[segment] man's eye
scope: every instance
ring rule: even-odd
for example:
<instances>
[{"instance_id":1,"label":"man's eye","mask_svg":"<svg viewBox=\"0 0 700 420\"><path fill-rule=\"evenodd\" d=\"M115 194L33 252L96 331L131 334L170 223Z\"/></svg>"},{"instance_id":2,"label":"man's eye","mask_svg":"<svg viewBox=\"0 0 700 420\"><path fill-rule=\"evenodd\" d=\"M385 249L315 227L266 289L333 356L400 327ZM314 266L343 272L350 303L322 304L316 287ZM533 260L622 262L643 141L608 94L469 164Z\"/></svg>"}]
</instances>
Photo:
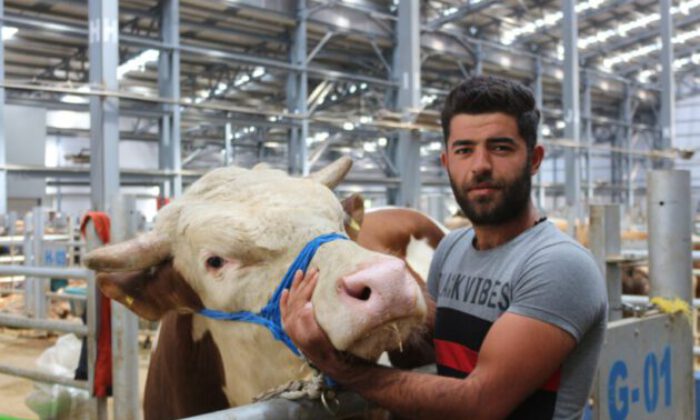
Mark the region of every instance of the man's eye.
<instances>
[{"instance_id":1,"label":"man's eye","mask_svg":"<svg viewBox=\"0 0 700 420\"><path fill-rule=\"evenodd\" d=\"M463 148L455 150L455 154L466 154L471 153L471 149Z\"/></svg>"}]
</instances>

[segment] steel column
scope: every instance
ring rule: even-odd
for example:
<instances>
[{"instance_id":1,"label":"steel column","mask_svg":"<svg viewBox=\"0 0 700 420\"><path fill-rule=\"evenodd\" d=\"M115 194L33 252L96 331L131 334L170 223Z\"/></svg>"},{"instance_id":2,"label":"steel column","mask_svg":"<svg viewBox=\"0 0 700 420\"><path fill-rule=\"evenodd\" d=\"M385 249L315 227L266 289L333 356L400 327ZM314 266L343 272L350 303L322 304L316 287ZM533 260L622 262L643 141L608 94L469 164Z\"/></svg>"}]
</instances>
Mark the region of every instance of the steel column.
<instances>
[{"instance_id":1,"label":"steel column","mask_svg":"<svg viewBox=\"0 0 700 420\"><path fill-rule=\"evenodd\" d=\"M181 109L180 105L163 104L164 113L159 122L159 168L175 172L171 178L164 183L165 190L160 193L165 197L177 197L182 193L181 158ZM177 47L172 49L160 51L159 57L158 74L159 93L161 97L176 101L180 101L180 51ZM163 42L174 47L179 46L179 0L163 0L162 5L160 27L160 35Z\"/></svg>"},{"instance_id":2,"label":"steel column","mask_svg":"<svg viewBox=\"0 0 700 420\"><path fill-rule=\"evenodd\" d=\"M591 251L606 281L609 305L608 312L608 320L613 321L622 318L622 287L620 266L615 262L607 262L610 257L620 255L621 249L620 210L618 205L593 205L589 207L590 217L590 232L589 239Z\"/></svg>"},{"instance_id":3,"label":"steel column","mask_svg":"<svg viewBox=\"0 0 700 420\"><path fill-rule=\"evenodd\" d=\"M673 18L671 12L672 0L660 0L660 12L661 18L660 23L661 41L662 47L660 52L661 66L661 108L659 117L661 129L661 137L657 148L662 149L667 149L671 148L675 139L675 83L673 71L673 58L674 58L672 41L673 33ZM654 167L664 168L669 169L673 167L673 160L655 161Z\"/></svg>"},{"instance_id":4,"label":"steel column","mask_svg":"<svg viewBox=\"0 0 700 420\"><path fill-rule=\"evenodd\" d=\"M535 69L534 92L536 106L540 113L541 118L537 130L537 137L540 141L542 137L543 118L542 114L543 100L543 85L542 64L541 60L538 56L535 60ZM542 175L544 162L544 160L536 175L537 191L537 199L536 201L538 209L543 210L545 206L545 189L543 185Z\"/></svg>"},{"instance_id":5,"label":"steel column","mask_svg":"<svg viewBox=\"0 0 700 420\"><path fill-rule=\"evenodd\" d=\"M114 405L114 419L138 420L140 411L138 377L139 362L138 357L138 317L124 306L111 300L113 385ZM135 214L135 197L117 195L112 202L110 213L111 223L111 238L113 243L121 242L132 237L136 233Z\"/></svg>"},{"instance_id":6,"label":"steel column","mask_svg":"<svg viewBox=\"0 0 700 420\"><path fill-rule=\"evenodd\" d=\"M633 147L632 143L634 130L633 123L634 114L632 111L632 87L628 84L626 84L626 103L628 103L630 107L625 122L627 126L625 142L625 148L628 152L625 160L626 164L625 172L626 178L626 203L628 211L632 209L634 205L634 187L633 183L634 161L634 157L631 153Z\"/></svg>"},{"instance_id":7,"label":"steel column","mask_svg":"<svg viewBox=\"0 0 700 420\"><path fill-rule=\"evenodd\" d=\"M224 145L224 166L230 166L233 162L233 146L232 144L233 140L232 125L230 121L225 124Z\"/></svg>"},{"instance_id":8,"label":"steel column","mask_svg":"<svg viewBox=\"0 0 700 420\"><path fill-rule=\"evenodd\" d=\"M398 13L395 64L394 78L399 81L399 86L396 105L397 111L403 114L402 121L411 121L412 116L410 110L420 108L421 82L420 36L420 3L415 1L399 2ZM393 161L400 174L400 181L395 204L402 206L418 208L421 188L420 169L420 133L415 130L400 130L398 137L398 141L394 150Z\"/></svg>"},{"instance_id":9,"label":"steel column","mask_svg":"<svg viewBox=\"0 0 700 420\"><path fill-rule=\"evenodd\" d=\"M6 152L4 126L5 89L0 86L0 168L4 168L6 161ZM0 214L7 214L7 173L4 169L0 169ZM4 53L4 42L1 36L0 38L0 80L5 80ZM0 31L4 25L3 23L4 13L4 0L0 0Z\"/></svg>"},{"instance_id":10,"label":"steel column","mask_svg":"<svg viewBox=\"0 0 700 420\"><path fill-rule=\"evenodd\" d=\"M690 304L692 296L692 280L691 203L690 172L683 170L654 170L647 174L648 195L647 200L649 245L649 273L651 281L650 296L660 296L666 298L681 298Z\"/></svg>"},{"instance_id":11,"label":"steel column","mask_svg":"<svg viewBox=\"0 0 700 420\"><path fill-rule=\"evenodd\" d=\"M111 197L119 191L119 160L118 156L119 126L119 99L111 96L90 96L91 163L90 167L91 181L91 194L92 208L96 210L104 210L108 208ZM117 70L119 64L118 51L118 0L88 0L89 28L89 74L90 84L96 88L111 91L118 91Z\"/></svg>"},{"instance_id":12,"label":"steel column","mask_svg":"<svg viewBox=\"0 0 700 420\"><path fill-rule=\"evenodd\" d=\"M563 0L563 13L562 28L564 51L563 105L565 128L565 137L575 143L580 143L580 114L579 91L579 70L577 40L578 36L577 18L574 0ZM580 188L579 155L578 149L569 148L565 150L566 174L566 202L568 209L569 233L574 234L576 220L581 218Z\"/></svg>"},{"instance_id":13,"label":"steel column","mask_svg":"<svg viewBox=\"0 0 700 420\"><path fill-rule=\"evenodd\" d=\"M308 105L307 99L308 93L307 38L307 9L306 0L298 0L297 7L297 25L295 29L290 58L293 65L302 69L298 72L290 72L287 81L287 97L288 109L294 113L305 116L301 119L299 128L291 129L288 149L289 173L307 175L309 171L308 158L308 136L309 132Z\"/></svg>"},{"instance_id":14,"label":"steel column","mask_svg":"<svg viewBox=\"0 0 700 420\"><path fill-rule=\"evenodd\" d=\"M31 218L25 218L25 228L31 236L29 242L25 243L25 265L36 267L41 265L43 253L43 244L44 226L43 211L41 207L33 207ZM46 292L48 291L47 282L38 278L28 276L25 280L25 305L30 317L37 319L47 319L47 301ZM28 254L26 251L30 248L32 249ZM29 220L32 224L26 224Z\"/></svg>"},{"instance_id":15,"label":"steel column","mask_svg":"<svg viewBox=\"0 0 700 420\"><path fill-rule=\"evenodd\" d=\"M586 177L586 195L587 203L589 206L592 202L594 190L592 176L592 151L591 147L594 143L593 132L592 110L591 97L591 83L590 78L586 76L584 80L583 103L583 115L585 119L585 132L584 136L588 147L586 150L586 164L585 169Z\"/></svg>"},{"instance_id":16,"label":"steel column","mask_svg":"<svg viewBox=\"0 0 700 420\"><path fill-rule=\"evenodd\" d=\"M483 48L482 43L477 43L475 47L475 66L474 71L476 75L482 75L483 73Z\"/></svg>"},{"instance_id":17,"label":"steel column","mask_svg":"<svg viewBox=\"0 0 700 420\"><path fill-rule=\"evenodd\" d=\"M625 83L624 94L620 110L620 118L628 124L618 127L617 146L621 148L629 149L631 143L632 101L631 89L629 85ZM624 198L629 210L631 208L630 199L630 187L629 180L631 177L631 170L630 161L631 155L623 156L619 153L615 153L613 156L612 164L618 166L617 171L618 175L617 180L613 179L613 184L624 184L626 179L628 183L624 191L628 196ZM623 191L619 191L618 194L623 194Z\"/></svg>"}]
</instances>

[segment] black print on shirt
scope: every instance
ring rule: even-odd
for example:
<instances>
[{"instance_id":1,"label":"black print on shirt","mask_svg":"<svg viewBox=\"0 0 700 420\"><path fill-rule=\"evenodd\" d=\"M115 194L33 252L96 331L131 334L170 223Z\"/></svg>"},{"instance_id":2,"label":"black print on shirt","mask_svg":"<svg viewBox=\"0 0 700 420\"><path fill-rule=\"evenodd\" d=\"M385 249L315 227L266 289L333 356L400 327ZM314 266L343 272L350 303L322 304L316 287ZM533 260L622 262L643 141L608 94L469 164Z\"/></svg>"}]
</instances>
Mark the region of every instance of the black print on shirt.
<instances>
[{"instance_id":1,"label":"black print on shirt","mask_svg":"<svg viewBox=\"0 0 700 420\"><path fill-rule=\"evenodd\" d=\"M494 308L498 307L501 311L505 311L509 307L510 301L510 284L488 278L484 278L479 276L472 276L461 273L441 273L440 279L441 287L438 297L465 302L472 304Z\"/></svg>"}]
</instances>

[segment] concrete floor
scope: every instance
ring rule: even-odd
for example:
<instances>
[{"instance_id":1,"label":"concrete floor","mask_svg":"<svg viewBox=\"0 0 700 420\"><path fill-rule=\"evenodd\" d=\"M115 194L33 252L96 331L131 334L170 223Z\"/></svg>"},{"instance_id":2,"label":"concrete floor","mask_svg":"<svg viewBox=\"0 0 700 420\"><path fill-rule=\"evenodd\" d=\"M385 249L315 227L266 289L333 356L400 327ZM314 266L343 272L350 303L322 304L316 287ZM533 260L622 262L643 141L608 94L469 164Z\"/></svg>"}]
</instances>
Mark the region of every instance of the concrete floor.
<instances>
[{"instance_id":1,"label":"concrete floor","mask_svg":"<svg viewBox=\"0 0 700 420\"><path fill-rule=\"evenodd\" d=\"M44 350L52 346L56 342L56 337L37 337L29 335L31 332L6 329L0 328L0 364L14 366L29 369L36 369L35 361ZM39 417L26 405L25 400L34 389L32 381L6 375L0 373L0 417L5 416L16 417L22 419L34 419ZM143 349L140 353L139 370L139 392L142 399L150 352ZM113 418L111 399L108 403L108 417Z\"/></svg>"},{"instance_id":2,"label":"concrete floor","mask_svg":"<svg viewBox=\"0 0 700 420\"><path fill-rule=\"evenodd\" d=\"M0 332L0 364L30 369L34 367L34 362L44 350L54 344L56 338L34 338L20 335L17 331L5 330ZM24 400L33 391L33 385L31 381L6 375L0 373L0 415L10 416L22 418L34 418L38 417L26 405Z\"/></svg>"}]
</instances>

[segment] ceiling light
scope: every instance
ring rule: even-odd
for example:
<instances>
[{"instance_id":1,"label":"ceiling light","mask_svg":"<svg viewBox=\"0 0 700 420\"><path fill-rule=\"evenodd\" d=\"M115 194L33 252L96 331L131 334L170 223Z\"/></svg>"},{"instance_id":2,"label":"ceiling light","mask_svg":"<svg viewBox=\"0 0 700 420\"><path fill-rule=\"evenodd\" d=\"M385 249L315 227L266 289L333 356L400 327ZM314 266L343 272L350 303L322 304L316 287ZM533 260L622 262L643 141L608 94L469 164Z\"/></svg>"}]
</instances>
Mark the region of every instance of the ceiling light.
<instances>
[{"instance_id":1,"label":"ceiling light","mask_svg":"<svg viewBox=\"0 0 700 420\"><path fill-rule=\"evenodd\" d=\"M123 63L117 69L117 78L122 79L124 75L130 72L135 71L144 71L147 64L153 62L157 61L159 57L160 52L154 49L150 49L144 51Z\"/></svg>"},{"instance_id":2,"label":"ceiling light","mask_svg":"<svg viewBox=\"0 0 700 420\"><path fill-rule=\"evenodd\" d=\"M252 73L252 75L254 78L258 78L262 76L266 73L265 68L259 66L257 67L256 67Z\"/></svg>"},{"instance_id":3,"label":"ceiling light","mask_svg":"<svg viewBox=\"0 0 700 420\"><path fill-rule=\"evenodd\" d=\"M5 41L11 38L18 32L18 28L9 26L3 26L2 29L2 40Z\"/></svg>"},{"instance_id":4,"label":"ceiling light","mask_svg":"<svg viewBox=\"0 0 700 420\"><path fill-rule=\"evenodd\" d=\"M67 94L60 98L61 102L72 104L85 104L89 103L89 97L87 96L79 95ZM90 91L89 86L85 85L77 89L78 92L86 92Z\"/></svg>"}]
</instances>

